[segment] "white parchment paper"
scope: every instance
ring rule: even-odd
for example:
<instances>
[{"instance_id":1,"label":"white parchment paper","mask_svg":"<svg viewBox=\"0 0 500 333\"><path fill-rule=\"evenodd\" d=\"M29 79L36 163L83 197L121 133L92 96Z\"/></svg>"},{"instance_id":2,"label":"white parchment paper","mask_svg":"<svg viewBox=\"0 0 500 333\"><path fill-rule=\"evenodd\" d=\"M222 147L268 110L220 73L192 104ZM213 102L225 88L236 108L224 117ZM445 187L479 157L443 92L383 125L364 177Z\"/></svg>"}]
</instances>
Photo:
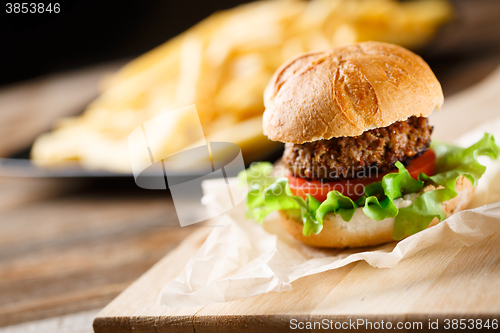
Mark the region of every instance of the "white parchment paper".
<instances>
[{"instance_id":1,"label":"white parchment paper","mask_svg":"<svg viewBox=\"0 0 500 333\"><path fill-rule=\"evenodd\" d=\"M202 246L176 279L167 284L162 293L161 303L171 307L188 307L237 300L272 291L288 291L292 289L292 282L302 277L338 268L359 260L364 260L373 267L385 268L395 266L400 261L411 256L422 249L456 238L467 247L500 230L500 162L480 159L488 168L476 190L476 195L470 209L457 213L439 224L409 237L397 243L391 243L368 249L328 250L310 248L295 240L283 230L276 214L270 214L262 225L245 218L245 208L244 203L222 215ZM224 180L212 180L204 183L204 203L208 208L218 205L227 188ZM485 131L494 134L496 138L500 138L500 119L493 120L461 137L457 143L466 147L480 139Z\"/></svg>"}]
</instances>

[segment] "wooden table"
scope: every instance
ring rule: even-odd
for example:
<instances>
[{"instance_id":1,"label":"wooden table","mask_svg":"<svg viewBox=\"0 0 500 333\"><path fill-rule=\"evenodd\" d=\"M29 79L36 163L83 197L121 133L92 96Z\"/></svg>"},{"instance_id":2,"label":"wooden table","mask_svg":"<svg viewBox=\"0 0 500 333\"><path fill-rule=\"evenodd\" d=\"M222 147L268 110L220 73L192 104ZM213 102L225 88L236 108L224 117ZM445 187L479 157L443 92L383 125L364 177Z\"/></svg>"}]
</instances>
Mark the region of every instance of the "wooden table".
<instances>
[{"instance_id":1,"label":"wooden table","mask_svg":"<svg viewBox=\"0 0 500 333\"><path fill-rule=\"evenodd\" d=\"M113 299L161 258L174 248L197 227L180 228L172 202L167 192L142 190L135 187L132 178L112 183L96 181L73 181L65 180L0 178L0 326L10 326L0 332L92 332L92 321L97 312ZM53 120L62 114L75 113L96 95L96 83L101 74L118 67L111 65L39 80L0 91L0 105L2 109L0 116L0 157L25 147L38 133L45 131ZM458 62L453 70L438 71L446 95L459 91L482 78L500 63L499 53L482 56L474 61ZM60 87L59 93L66 93L70 82L72 94L80 94L71 100L61 98L65 108L47 108L43 98L38 102L45 112L40 114L36 105L26 105L28 100L32 104L34 91L43 95L55 90L42 88L50 84ZM22 132L19 124L25 126Z\"/></svg>"},{"instance_id":2,"label":"wooden table","mask_svg":"<svg viewBox=\"0 0 500 333\"><path fill-rule=\"evenodd\" d=\"M76 182L10 179L1 179L0 184L2 197L6 195L10 198L0 203L0 318L0 326L79 312L103 307L189 234L193 228L181 228L177 220L172 201L167 192L108 190ZM88 330L92 330L88 321Z\"/></svg>"},{"instance_id":3,"label":"wooden table","mask_svg":"<svg viewBox=\"0 0 500 333\"><path fill-rule=\"evenodd\" d=\"M0 327L26 322L36 322L9 327L8 332L61 332L65 331L92 332L92 321L96 313L187 236L194 228L180 228L171 198L166 191L150 191L137 188L132 178L105 181L91 180L0 178ZM97 95L97 82L102 75L121 66L121 62L41 79L15 86L7 87L0 91L0 153L0 157L25 148L38 133L48 130L52 122L59 116L78 112ZM73 99L65 98L71 90Z\"/></svg>"}]
</instances>

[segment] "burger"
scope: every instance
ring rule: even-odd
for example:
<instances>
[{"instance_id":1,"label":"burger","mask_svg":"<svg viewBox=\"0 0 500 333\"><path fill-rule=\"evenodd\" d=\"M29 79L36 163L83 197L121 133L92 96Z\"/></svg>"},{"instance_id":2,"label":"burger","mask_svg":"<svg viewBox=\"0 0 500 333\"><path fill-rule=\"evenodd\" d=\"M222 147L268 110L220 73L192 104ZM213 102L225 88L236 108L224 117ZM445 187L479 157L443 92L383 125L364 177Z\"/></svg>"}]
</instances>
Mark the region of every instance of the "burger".
<instances>
[{"instance_id":1,"label":"burger","mask_svg":"<svg viewBox=\"0 0 500 333\"><path fill-rule=\"evenodd\" d=\"M466 149L431 141L433 127L429 124L428 116L443 104L443 93L439 82L426 62L417 55L397 45L375 42L365 42L339 47L325 51L302 54L282 65L276 72L264 92L265 111L263 117L263 130L270 140L286 143L281 165L285 170L281 177L275 176L271 163L255 163L240 176L249 186L247 201L248 215L260 222L271 212L278 211L284 227L295 238L311 246L336 248L370 246L401 239L424 229L467 207L474 193L474 187L486 168L477 162L477 155L487 155L496 159L500 150L491 135L487 134L476 144Z\"/></svg>"}]
</instances>

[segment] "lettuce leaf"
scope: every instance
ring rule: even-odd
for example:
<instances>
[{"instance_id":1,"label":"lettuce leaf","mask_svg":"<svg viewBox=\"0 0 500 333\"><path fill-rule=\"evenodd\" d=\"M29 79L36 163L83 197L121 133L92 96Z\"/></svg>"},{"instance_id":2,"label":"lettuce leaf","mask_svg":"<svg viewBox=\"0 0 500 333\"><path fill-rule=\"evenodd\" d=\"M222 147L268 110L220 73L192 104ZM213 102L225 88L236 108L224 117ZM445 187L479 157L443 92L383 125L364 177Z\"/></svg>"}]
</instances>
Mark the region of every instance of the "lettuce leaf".
<instances>
[{"instance_id":1,"label":"lettuce leaf","mask_svg":"<svg viewBox=\"0 0 500 333\"><path fill-rule=\"evenodd\" d=\"M247 204L247 216L260 222L270 213L273 211L273 208L266 205L263 193L264 189L274 183L276 179L271 175L273 166L270 162L253 163L247 170L239 173L238 178L240 183L247 183L249 192L248 191L246 206Z\"/></svg>"},{"instance_id":2,"label":"lettuce leaf","mask_svg":"<svg viewBox=\"0 0 500 333\"><path fill-rule=\"evenodd\" d=\"M393 232L393 239L398 240L427 228L434 218L438 218L440 222L446 218L446 216L441 207L441 203L454 198L457 194L455 187L456 180L462 175L469 179L474 186L477 186L478 181L487 169L477 161L477 157L481 155L487 156L493 159L497 159L500 152L500 148L495 142L494 138L491 134L485 133L482 139L468 148L462 148L439 142L433 142L431 148L436 154L436 166L435 175L431 176L420 174L419 179L438 185L443 186L444 188L425 193L421 195L415 200L411 206L399 210L399 214L396 217Z\"/></svg>"},{"instance_id":3,"label":"lettuce leaf","mask_svg":"<svg viewBox=\"0 0 500 333\"><path fill-rule=\"evenodd\" d=\"M249 192L247 198L247 212L249 217L261 222L270 213L277 210L283 210L300 218L303 223L303 234L307 236L321 232L324 218L328 213L339 214L344 221L349 222L352 218L357 208L362 207L364 214L376 221L395 217L393 239L398 240L425 229L435 217L441 221L447 217L441 208L441 203L456 197L455 184L457 178L464 174L475 187L486 168L477 161L477 156L484 155L496 160L500 153L500 149L495 142L493 136L486 133L480 141L467 148L462 148L434 141L431 146L436 154L436 166L435 175L429 176L421 173L418 180L413 179L402 163L398 162L395 165L399 171L384 176L381 181L373 183L365 187L365 195L355 202L337 191L329 192L325 201L321 202L309 195L304 199L298 196L293 195L290 188L286 177L275 179L271 174L272 164L267 162L255 163L239 175L240 181L249 183ZM419 193L424 186L430 184L444 188L420 194L409 207L398 209L394 200L402 197L406 194Z\"/></svg>"},{"instance_id":4,"label":"lettuce leaf","mask_svg":"<svg viewBox=\"0 0 500 333\"><path fill-rule=\"evenodd\" d=\"M363 212L369 217L375 220L380 221L386 218L391 218L397 216L398 212L398 209L394 203L394 199L401 198L404 194L418 192L423 186L423 181L418 181L412 178L402 163L398 162L394 165L398 168L398 173L389 173L382 178L382 181L371 184L365 187L365 198Z\"/></svg>"},{"instance_id":5,"label":"lettuce leaf","mask_svg":"<svg viewBox=\"0 0 500 333\"><path fill-rule=\"evenodd\" d=\"M356 209L358 208L357 204L350 199L350 198L343 195L337 191L330 191L327 195L327 199L322 203L320 205L317 210L316 215L318 222L322 224L324 216L328 213L332 212L341 216L344 221L349 222L352 218Z\"/></svg>"},{"instance_id":6,"label":"lettuce leaf","mask_svg":"<svg viewBox=\"0 0 500 333\"><path fill-rule=\"evenodd\" d=\"M308 236L312 233L318 234L323 229L323 224L317 221L315 217L317 208L319 207L319 201L309 195L305 200L301 197L293 195L288 184L288 179L284 177L277 179L267 187L252 186L247 201L248 215L260 222L270 213L274 211L281 210L291 211L291 213L299 216L304 224L303 233Z\"/></svg>"}]
</instances>

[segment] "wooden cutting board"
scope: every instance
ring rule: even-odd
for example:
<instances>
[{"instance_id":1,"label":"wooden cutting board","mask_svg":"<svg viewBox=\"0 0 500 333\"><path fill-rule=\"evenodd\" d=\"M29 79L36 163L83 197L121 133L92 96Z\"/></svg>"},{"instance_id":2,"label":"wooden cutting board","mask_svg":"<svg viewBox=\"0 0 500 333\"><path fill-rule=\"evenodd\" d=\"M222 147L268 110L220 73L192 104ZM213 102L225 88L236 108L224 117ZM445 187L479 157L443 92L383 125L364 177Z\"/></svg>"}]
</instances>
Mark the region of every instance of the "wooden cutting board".
<instances>
[{"instance_id":1,"label":"wooden cutting board","mask_svg":"<svg viewBox=\"0 0 500 333\"><path fill-rule=\"evenodd\" d=\"M325 319L339 321L363 319L373 321L410 321L421 321L424 328L428 328L429 321L439 320L442 329L446 319L479 318L485 319L500 318L500 235L493 235L470 247L466 247L456 242L428 248L390 269L376 269L363 262L354 263L342 268L303 278L292 283L293 290L289 292L269 293L242 300L184 309L174 309L161 306L159 298L163 287L177 276L191 257L195 254L211 229L201 226L175 250L165 257L100 312L94 322L95 333L122 332L200 332L204 331L233 332L270 332L291 330L290 319L317 321ZM488 78L479 84L447 100L442 111L432 115L431 120L436 129L434 138L451 141L489 119L500 117L500 67Z\"/></svg>"},{"instance_id":2,"label":"wooden cutting board","mask_svg":"<svg viewBox=\"0 0 500 333\"><path fill-rule=\"evenodd\" d=\"M293 291L269 293L242 300L183 309L174 309L159 305L159 299L162 288L180 272L188 260L200 247L211 228L199 228L174 251L164 258L100 312L94 322L95 333L122 332L202 332L207 331L228 332L270 332L290 330L290 319L317 321L325 319L337 321L364 319L372 321L412 322L419 321L425 329L430 321L439 320L441 325L445 324L445 319L478 318L487 319L500 318L500 234L493 235L469 247L462 246L457 242L428 248L390 269L373 268L364 262L354 263L342 268L300 279L293 283Z\"/></svg>"}]
</instances>

